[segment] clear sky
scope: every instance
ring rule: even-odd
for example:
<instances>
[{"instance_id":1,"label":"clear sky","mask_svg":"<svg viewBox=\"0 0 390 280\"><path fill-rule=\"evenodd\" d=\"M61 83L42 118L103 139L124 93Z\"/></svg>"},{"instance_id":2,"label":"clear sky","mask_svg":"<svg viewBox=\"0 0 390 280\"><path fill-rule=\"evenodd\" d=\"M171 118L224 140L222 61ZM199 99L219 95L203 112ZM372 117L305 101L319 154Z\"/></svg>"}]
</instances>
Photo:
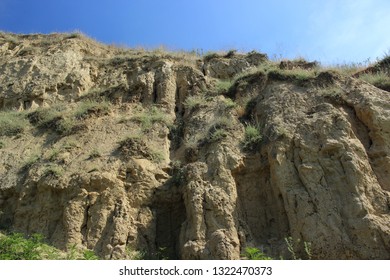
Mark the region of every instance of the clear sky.
<instances>
[{"instance_id":1,"label":"clear sky","mask_svg":"<svg viewBox=\"0 0 390 280\"><path fill-rule=\"evenodd\" d=\"M325 64L363 62L369 58L373 61L384 56L390 49L390 4L390 0L236 0L122 0L0 0L0 30L19 33L43 33L80 31L99 41L132 47L140 46L150 48L162 46L175 50L187 50L200 49L204 51L237 49L241 51L257 50L268 54L270 58L277 57L293 58L300 56L310 60L316 59Z\"/></svg>"}]
</instances>

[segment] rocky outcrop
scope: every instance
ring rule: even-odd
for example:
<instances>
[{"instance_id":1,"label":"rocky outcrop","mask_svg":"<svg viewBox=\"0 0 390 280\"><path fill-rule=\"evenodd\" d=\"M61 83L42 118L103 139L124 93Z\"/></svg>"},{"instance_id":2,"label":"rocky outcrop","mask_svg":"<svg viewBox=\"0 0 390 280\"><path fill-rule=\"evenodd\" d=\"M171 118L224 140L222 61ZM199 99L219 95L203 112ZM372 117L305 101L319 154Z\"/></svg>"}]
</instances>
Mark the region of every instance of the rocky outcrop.
<instances>
[{"instance_id":1,"label":"rocky outcrop","mask_svg":"<svg viewBox=\"0 0 390 280\"><path fill-rule=\"evenodd\" d=\"M189 54L150 52L139 50L124 50L99 44L81 35L15 35L2 33L0 37L0 128L11 126L22 120L23 126L0 135L0 229L27 233L42 233L50 243L64 250L73 245L93 250L104 259L126 258L129 250L140 250L148 258L201 259L239 259L246 247L258 247L272 257L291 258L285 239L291 236L298 258L308 258L306 247L310 246L310 257L317 259L390 259L390 112L387 92L342 73L318 72L318 67L307 69L291 62L284 67L267 60L266 56L260 53L215 55L200 58ZM225 91L218 89L219 79L231 79L231 88ZM297 68L306 73L303 78L293 71Z\"/></svg>"}]
</instances>

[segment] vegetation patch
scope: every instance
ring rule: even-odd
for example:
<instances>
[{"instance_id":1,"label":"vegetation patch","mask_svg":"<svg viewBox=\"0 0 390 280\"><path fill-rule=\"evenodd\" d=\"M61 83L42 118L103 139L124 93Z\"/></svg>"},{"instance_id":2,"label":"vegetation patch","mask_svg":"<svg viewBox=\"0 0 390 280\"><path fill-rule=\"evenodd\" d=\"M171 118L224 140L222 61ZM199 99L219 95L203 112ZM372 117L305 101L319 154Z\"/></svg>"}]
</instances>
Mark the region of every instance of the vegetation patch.
<instances>
[{"instance_id":1,"label":"vegetation patch","mask_svg":"<svg viewBox=\"0 0 390 280\"><path fill-rule=\"evenodd\" d=\"M311 260L312 258L312 247L310 242L303 241L302 243L300 239L296 240L295 240L291 237L286 237L285 240L287 247L287 248L290 253L293 260L297 260L306 259ZM296 247L300 245L303 247L303 250L305 252L300 254L296 248Z\"/></svg>"},{"instance_id":2,"label":"vegetation patch","mask_svg":"<svg viewBox=\"0 0 390 280\"><path fill-rule=\"evenodd\" d=\"M195 96L190 96L186 98L184 104L185 108L186 108L191 111L192 110L195 108L198 108L206 105L207 103L207 101L204 95L193 95Z\"/></svg>"},{"instance_id":3,"label":"vegetation patch","mask_svg":"<svg viewBox=\"0 0 390 280\"><path fill-rule=\"evenodd\" d=\"M14 136L20 134L24 132L28 126L28 122L25 117L25 114L20 112L12 111L4 111L0 112L0 136Z\"/></svg>"},{"instance_id":4,"label":"vegetation patch","mask_svg":"<svg viewBox=\"0 0 390 280\"><path fill-rule=\"evenodd\" d=\"M171 125L172 123L172 119L169 115L158 108L153 106L147 110L146 110L134 115L134 116L130 119L139 123L143 131L149 130L155 123L161 123L167 125Z\"/></svg>"},{"instance_id":5,"label":"vegetation patch","mask_svg":"<svg viewBox=\"0 0 390 280\"><path fill-rule=\"evenodd\" d=\"M234 81L232 80L218 80L216 84L215 89L218 95L219 94L225 94L227 93L234 83Z\"/></svg>"},{"instance_id":6,"label":"vegetation patch","mask_svg":"<svg viewBox=\"0 0 390 280\"><path fill-rule=\"evenodd\" d=\"M221 57L221 55L215 52L208 52L203 56L203 60L206 62L207 62L213 59Z\"/></svg>"},{"instance_id":7,"label":"vegetation patch","mask_svg":"<svg viewBox=\"0 0 390 280\"><path fill-rule=\"evenodd\" d=\"M36 234L26 237L20 233L14 233L6 234L0 233L0 260L62 260L60 259L69 260L97 260L98 258L93 251L87 250L77 250L75 246L70 247L67 252L60 251L44 242L44 237L40 234Z\"/></svg>"},{"instance_id":8,"label":"vegetation patch","mask_svg":"<svg viewBox=\"0 0 390 280\"><path fill-rule=\"evenodd\" d=\"M263 252L257 248L253 247L246 247L245 250L244 255L243 255L246 259L251 260L271 260L273 259L269 257Z\"/></svg>"},{"instance_id":9,"label":"vegetation patch","mask_svg":"<svg viewBox=\"0 0 390 280\"><path fill-rule=\"evenodd\" d=\"M211 142L216 142L220 141L225 138L226 138L228 134L226 130L221 128L214 128L216 129L211 129L210 131L208 140Z\"/></svg>"},{"instance_id":10,"label":"vegetation patch","mask_svg":"<svg viewBox=\"0 0 390 280\"><path fill-rule=\"evenodd\" d=\"M52 177L59 178L63 175L64 171L64 169L59 166L55 165L49 165L44 171L43 176L46 177Z\"/></svg>"},{"instance_id":11,"label":"vegetation patch","mask_svg":"<svg viewBox=\"0 0 390 280\"><path fill-rule=\"evenodd\" d=\"M379 73L371 74L364 74L359 77L360 79L369 83L381 89L388 91L390 91L390 76L388 73L382 72L377 72Z\"/></svg>"},{"instance_id":12,"label":"vegetation patch","mask_svg":"<svg viewBox=\"0 0 390 280\"><path fill-rule=\"evenodd\" d=\"M259 127L250 124L245 127L245 137L242 143L244 149L249 151L253 151L257 149L259 146L262 140L262 135L261 135Z\"/></svg>"},{"instance_id":13,"label":"vegetation patch","mask_svg":"<svg viewBox=\"0 0 390 280\"><path fill-rule=\"evenodd\" d=\"M221 116L217 118L216 118L212 124L210 126L208 132L208 136L206 140L206 142L216 142L220 141L228 136L228 131L233 128L233 123L231 119L230 119L226 116Z\"/></svg>"},{"instance_id":14,"label":"vegetation patch","mask_svg":"<svg viewBox=\"0 0 390 280\"><path fill-rule=\"evenodd\" d=\"M222 103L222 106L225 108L223 109L230 110L236 107L238 105L230 98L225 98Z\"/></svg>"},{"instance_id":15,"label":"vegetation patch","mask_svg":"<svg viewBox=\"0 0 390 280\"><path fill-rule=\"evenodd\" d=\"M74 116L78 119L84 119L91 116L95 116L96 117L109 114L110 108L110 103L106 101L99 102L95 101L86 100L86 101L81 102L78 107L74 113Z\"/></svg>"},{"instance_id":16,"label":"vegetation patch","mask_svg":"<svg viewBox=\"0 0 390 280\"><path fill-rule=\"evenodd\" d=\"M61 135L67 135L72 133L74 128L77 124L75 120L68 118L67 113L64 109L59 106L55 106L50 108L40 108L33 112L27 115L31 123L39 128L44 129L49 129L54 131Z\"/></svg>"},{"instance_id":17,"label":"vegetation patch","mask_svg":"<svg viewBox=\"0 0 390 280\"><path fill-rule=\"evenodd\" d=\"M283 81L290 81L300 86L304 86L308 82L316 77L316 72L313 70L309 70L297 68L289 70L281 69L275 69L268 72L268 77L271 79Z\"/></svg>"},{"instance_id":18,"label":"vegetation patch","mask_svg":"<svg viewBox=\"0 0 390 280\"><path fill-rule=\"evenodd\" d=\"M23 169L29 169L31 167L40 160L40 156L36 154L34 154L32 155L26 159L25 163L24 161Z\"/></svg>"}]
</instances>

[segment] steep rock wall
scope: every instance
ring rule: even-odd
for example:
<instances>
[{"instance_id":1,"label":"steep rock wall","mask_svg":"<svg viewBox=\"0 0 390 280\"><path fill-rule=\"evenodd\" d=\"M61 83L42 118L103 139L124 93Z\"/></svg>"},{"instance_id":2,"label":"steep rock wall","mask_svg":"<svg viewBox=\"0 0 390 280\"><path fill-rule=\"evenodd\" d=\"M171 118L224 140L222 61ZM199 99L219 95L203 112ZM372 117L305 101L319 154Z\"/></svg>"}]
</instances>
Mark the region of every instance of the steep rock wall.
<instances>
[{"instance_id":1,"label":"steep rock wall","mask_svg":"<svg viewBox=\"0 0 390 280\"><path fill-rule=\"evenodd\" d=\"M388 93L356 79L340 74L309 69L312 76L303 80L294 74L295 69L278 69L263 55L258 53L217 55L203 59L189 55L127 50L104 46L79 35L22 35L2 34L0 53L0 107L4 118L9 118L7 110L17 111L26 122L24 128L10 133L0 133L0 228L28 233L40 232L55 246L64 249L73 244L94 250L101 258L116 259L125 257L129 248L141 251L150 258L207 259L239 259L246 247L258 247L271 256L289 258L285 237L292 237L298 257L306 258L304 245L311 244L312 259L386 259L390 257L390 156L390 112L388 104ZM262 140L248 145L246 130L250 124L261 132ZM219 88L220 79L233 79L228 89ZM63 134L57 127L66 123L74 125ZM9 123L0 119L2 127Z\"/></svg>"}]
</instances>

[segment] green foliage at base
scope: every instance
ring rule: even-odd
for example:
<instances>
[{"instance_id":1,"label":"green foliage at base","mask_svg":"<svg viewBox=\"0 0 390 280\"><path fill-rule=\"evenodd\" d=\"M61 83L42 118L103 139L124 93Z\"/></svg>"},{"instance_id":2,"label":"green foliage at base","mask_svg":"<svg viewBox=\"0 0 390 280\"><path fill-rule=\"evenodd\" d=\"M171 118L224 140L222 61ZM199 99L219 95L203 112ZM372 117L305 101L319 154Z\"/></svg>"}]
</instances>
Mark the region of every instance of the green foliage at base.
<instances>
[{"instance_id":1,"label":"green foliage at base","mask_svg":"<svg viewBox=\"0 0 390 280\"><path fill-rule=\"evenodd\" d=\"M288 250L291 254L292 259L297 260L306 259L310 260L312 259L311 242L309 242L303 241L302 243L300 239L295 240L291 237L286 237L285 240L287 247ZM298 256L299 254L297 250L296 249L297 246L303 244L304 253L303 256Z\"/></svg>"},{"instance_id":2,"label":"green foliage at base","mask_svg":"<svg viewBox=\"0 0 390 280\"><path fill-rule=\"evenodd\" d=\"M264 252L263 252L257 248L251 247L246 247L244 256L249 260L271 260L273 259L269 257L264 254Z\"/></svg>"},{"instance_id":3,"label":"green foliage at base","mask_svg":"<svg viewBox=\"0 0 390 280\"><path fill-rule=\"evenodd\" d=\"M36 234L27 239L23 237L23 235L18 233L14 233L7 236L0 236L0 259L5 260L36 260L41 259L41 254L40 250L42 246L42 236Z\"/></svg>"},{"instance_id":4,"label":"green foliage at base","mask_svg":"<svg viewBox=\"0 0 390 280\"><path fill-rule=\"evenodd\" d=\"M74 246L70 247L66 253L45 243L42 235L38 234L34 234L26 238L22 233L16 233L4 234L0 233L0 260L45 260L43 259L59 260L63 259L70 260L97 260L98 258L93 251L87 250L79 250Z\"/></svg>"}]
</instances>

